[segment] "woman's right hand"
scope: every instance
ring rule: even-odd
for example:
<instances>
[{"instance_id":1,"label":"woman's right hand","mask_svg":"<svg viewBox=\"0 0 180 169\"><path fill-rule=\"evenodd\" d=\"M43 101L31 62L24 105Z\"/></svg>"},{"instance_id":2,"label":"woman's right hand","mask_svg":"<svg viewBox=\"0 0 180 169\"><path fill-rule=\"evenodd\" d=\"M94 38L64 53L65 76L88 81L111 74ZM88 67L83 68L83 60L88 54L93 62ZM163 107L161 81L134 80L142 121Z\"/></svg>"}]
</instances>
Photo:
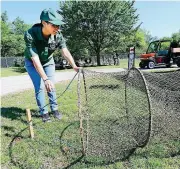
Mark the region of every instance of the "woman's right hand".
<instances>
[{"instance_id":1,"label":"woman's right hand","mask_svg":"<svg viewBox=\"0 0 180 169\"><path fill-rule=\"evenodd\" d=\"M55 88L54 84L48 79L44 81L44 82L47 92L50 92L54 90Z\"/></svg>"}]
</instances>

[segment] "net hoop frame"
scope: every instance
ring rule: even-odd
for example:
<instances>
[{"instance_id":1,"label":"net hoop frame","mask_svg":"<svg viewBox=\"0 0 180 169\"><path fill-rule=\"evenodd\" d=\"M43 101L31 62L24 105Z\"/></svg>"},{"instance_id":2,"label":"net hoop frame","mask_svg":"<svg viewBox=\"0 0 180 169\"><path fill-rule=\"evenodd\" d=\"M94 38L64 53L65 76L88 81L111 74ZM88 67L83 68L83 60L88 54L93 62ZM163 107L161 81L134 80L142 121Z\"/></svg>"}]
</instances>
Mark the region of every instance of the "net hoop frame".
<instances>
[{"instance_id":1,"label":"net hoop frame","mask_svg":"<svg viewBox=\"0 0 180 169\"><path fill-rule=\"evenodd\" d=\"M148 101L149 115L149 123L148 130L148 134L147 138L143 144L138 146L139 147L145 147L148 143L150 141L152 128L152 103L149 89L145 78L143 74L138 68L132 67L129 71L128 69L127 78L125 84L125 99L126 113L128 117L127 101L127 84L128 78L131 72L133 71L137 71L142 79L142 80L144 84L145 89Z\"/></svg>"}]
</instances>

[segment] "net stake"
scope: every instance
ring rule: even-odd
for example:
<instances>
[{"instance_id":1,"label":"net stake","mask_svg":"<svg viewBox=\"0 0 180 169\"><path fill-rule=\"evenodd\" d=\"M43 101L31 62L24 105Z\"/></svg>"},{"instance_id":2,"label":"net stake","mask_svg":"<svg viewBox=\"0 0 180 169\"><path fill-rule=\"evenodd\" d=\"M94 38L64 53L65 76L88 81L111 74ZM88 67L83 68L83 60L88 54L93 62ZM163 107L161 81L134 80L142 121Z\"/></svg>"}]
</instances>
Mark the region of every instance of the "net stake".
<instances>
[{"instance_id":1,"label":"net stake","mask_svg":"<svg viewBox=\"0 0 180 169\"><path fill-rule=\"evenodd\" d=\"M35 138L34 137L34 133L32 124L31 115L30 109L26 109L27 120L29 125L29 131L31 139Z\"/></svg>"}]
</instances>

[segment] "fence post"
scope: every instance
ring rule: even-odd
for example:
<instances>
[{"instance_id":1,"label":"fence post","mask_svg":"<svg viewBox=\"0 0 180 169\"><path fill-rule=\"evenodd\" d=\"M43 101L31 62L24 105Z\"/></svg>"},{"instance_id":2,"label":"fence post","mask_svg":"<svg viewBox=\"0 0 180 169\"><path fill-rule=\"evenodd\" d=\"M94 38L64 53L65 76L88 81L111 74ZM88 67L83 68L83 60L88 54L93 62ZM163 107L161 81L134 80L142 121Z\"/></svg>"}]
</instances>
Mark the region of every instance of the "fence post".
<instances>
[{"instance_id":1,"label":"fence post","mask_svg":"<svg viewBox=\"0 0 180 169\"><path fill-rule=\"evenodd\" d=\"M135 47L131 47L129 48L128 61L128 69L130 69L134 67L135 67Z\"/></svg>"},{"instance_id":2,"label":"fence post","mask_svg":"<svg viewBox=\"0 0 180 169\"><path fill-rule=\"evenodd\" d=\"M34 133L32 124L31 115L30 109L26 109L27 120L29 125L29 130L30 136L33 140L34 137Z\"/></svg>"}]
</instances>

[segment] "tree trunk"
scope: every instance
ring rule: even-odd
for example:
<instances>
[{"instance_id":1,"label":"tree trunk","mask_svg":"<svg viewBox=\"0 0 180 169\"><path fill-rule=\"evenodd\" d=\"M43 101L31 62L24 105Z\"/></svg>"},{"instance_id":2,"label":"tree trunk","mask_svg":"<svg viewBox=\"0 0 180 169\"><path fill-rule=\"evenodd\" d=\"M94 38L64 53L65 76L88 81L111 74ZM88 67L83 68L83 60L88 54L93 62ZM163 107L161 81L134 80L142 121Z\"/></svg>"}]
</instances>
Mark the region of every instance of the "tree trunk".
<instances>
[{"instance_id":1,"label":"tree trunk","mask_svg":"<svg viewBox=\"0 0 180 169\"><path fill-rule=\"evenodd\" d=\"M97 61L97 66L101 66L100 57L100 50L98 50L96 51Z\"/></svg>"},{"instance_id":2,"label":"tree trunk","mask_svg":"<svg viewBox=\"0 0 180 169\"><path fill-rule=\"evenodd\" d=\"M9 67L8 64L7 58L5 54L6 67L7 69Z\"/></svg>"}]
</instances>

